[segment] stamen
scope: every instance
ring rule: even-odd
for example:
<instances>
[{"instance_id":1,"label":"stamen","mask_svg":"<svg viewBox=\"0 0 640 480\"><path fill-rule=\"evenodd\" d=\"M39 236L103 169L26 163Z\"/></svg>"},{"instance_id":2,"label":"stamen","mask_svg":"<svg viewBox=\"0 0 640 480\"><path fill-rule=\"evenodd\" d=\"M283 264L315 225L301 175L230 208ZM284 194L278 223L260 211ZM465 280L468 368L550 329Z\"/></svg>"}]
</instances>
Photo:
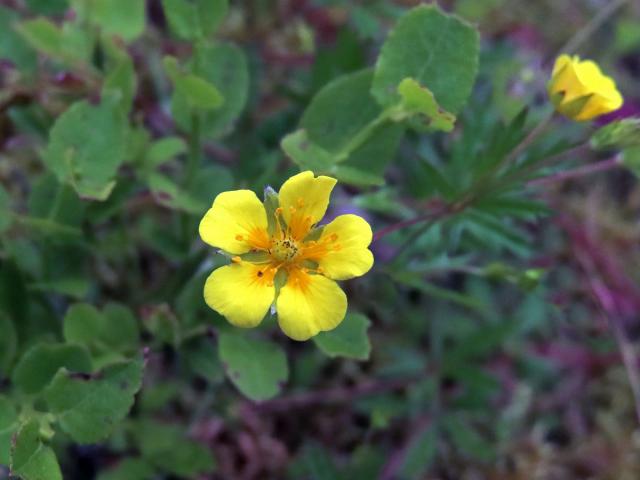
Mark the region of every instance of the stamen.
<instances>
[{"instance_id":1,"label":"stamen","mask_svg":"<svg viewBox=\"0 0 640 480\"><path fill-rule=\"evenodd\" d=\"M244 240L244 236L240 234L237 234L235 237L236 240L238 241L242 241Z\"/></svg>"},{"instance_id":2,"label":"stamen","mask_svg":"<svg viewBox=\"0 0 640 480\"><path fill-rule=\"evenodd\" d=\"M232 262L238 264L239 262L240 264L242 260L240 256L233 256L231 259Z\"/></svg>"},{"instance_id":3,"label":"stamen","mask_svg":"<svg viewBox=\"0 0 640 480\"><path fill-rule=\"evenodd\" d=\"M299 208L303 208L304 206L304 199L302 198L298 198L296 204L297 202L297 204Z\"/></svg>"},{"instance_id":4,"label":"stamen","mask_svg":"<svg viewBox=\"0 0 640 480\"><path fill-rule=\"evenodd\" d=\"M339 236L335 233L334 233L330 235L330 241L333 242L337 241L338 237Z\"/></svg>"}]
</instances>

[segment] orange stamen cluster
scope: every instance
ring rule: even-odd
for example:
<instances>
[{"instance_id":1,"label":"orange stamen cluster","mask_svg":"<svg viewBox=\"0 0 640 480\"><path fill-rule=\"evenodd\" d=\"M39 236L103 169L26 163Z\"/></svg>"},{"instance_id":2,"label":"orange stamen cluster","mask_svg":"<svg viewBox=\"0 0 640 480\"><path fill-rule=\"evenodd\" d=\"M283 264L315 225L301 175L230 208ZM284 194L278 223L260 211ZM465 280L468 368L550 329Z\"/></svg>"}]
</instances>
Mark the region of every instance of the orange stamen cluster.
<instances>
[{"instance_id":1,"label":"orange stamen cluster","mask_svg":"<svg viewBox=\"0 0 640 480\"><path fill-rule=\"evenodd\" d=\"M325 236L321 236L319 240L304 240L313 229L312 217L304 213L305 200L301 198L296 201L296 206L289 207L289 222L285 224L282 207L277 207L274 212L275 230L271 236L265 231L254 231L248 236L247 240L253 248L253 252L264 252L268 254L269 259L266 263L256 264L255 280L262 282L266 281L269 286L273 285L273 280L279 269L284 268L288 275L287 283L303 289L308 282L304 273L322 273L321 267L311 268L304 265L304 261L318 262L323 257L332 251L338 251L342 247L337 242L339 236L335 233ZM236 240L241 241L245 239L245 235L237 234ZM237 262L241 261L239 257L233 257L232 261Z\"/></svg>"}]
</instances>

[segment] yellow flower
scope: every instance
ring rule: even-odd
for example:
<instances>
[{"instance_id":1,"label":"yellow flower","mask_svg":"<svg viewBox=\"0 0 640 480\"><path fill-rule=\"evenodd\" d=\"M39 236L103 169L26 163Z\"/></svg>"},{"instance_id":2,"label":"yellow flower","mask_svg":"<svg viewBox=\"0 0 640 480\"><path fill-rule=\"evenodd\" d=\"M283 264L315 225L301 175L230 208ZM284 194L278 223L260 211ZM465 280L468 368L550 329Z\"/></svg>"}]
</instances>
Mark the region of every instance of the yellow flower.
<instances>
[{"instance_id":1,"label":"yellow flower","mask_svg":"<svg viewBox=\"0 0 640 480\"><path fill-rule=\"evenodd\" d=\"M553 70L551 79L548 85L548 91L552 102L558 112L576 121L587 121L599 116L616 110L622 106L623 99L617 88L614 80L603 74L595 62L588 60L581 61L578 56L570 56L563 54L557 58Z\"/></svg>"},{"instance_id":2,"label":"yellow flower","mask_svg":"<svg viewBox=\"0 0 640 480\"><path fill-rule=\"evenodd\" d=\"M251 190L230 191L219 194L202 220L199 229L202 240L232 256L231 264L218 268L210 275L205 284L204 295L206 303L234 325L247 328L257 326L273 304L277 312L279 325L286 335L295 340L306 340L320 332L334 329L344 318L347 307L346 295L334 280L344 280L365 274L373 266L373 256L368 247L372 240L372 229L363 218L353 214L341 215L323 227L315 227L327 210L330 194L337 180L326 176L315 177L312 171L306 171L289 178L282 186L278 195L272 191L266 194L264 205Z\"/></svg>"}]
</instances>

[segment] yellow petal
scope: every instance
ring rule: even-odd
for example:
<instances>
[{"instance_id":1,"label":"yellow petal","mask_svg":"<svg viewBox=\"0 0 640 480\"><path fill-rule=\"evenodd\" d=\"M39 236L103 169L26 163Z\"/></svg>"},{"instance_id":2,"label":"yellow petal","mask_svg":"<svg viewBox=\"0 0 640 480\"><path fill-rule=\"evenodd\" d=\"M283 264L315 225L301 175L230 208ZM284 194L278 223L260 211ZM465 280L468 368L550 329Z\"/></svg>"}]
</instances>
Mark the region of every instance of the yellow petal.
<instances>
[{"instance_id":1,"label":"yellow petal","mask_svg":"<svg viewBox=\"0 0 640 480\"><path fill-rule=\"evenodd\" d=\"M606 98L598 94L592 94L584 106L574 118L577 121L587 121L595 118L601 115L615 111L622 106L623 101L621 96L617 99Z\"/></svg>"},{"instance_id":2,"label":"yellow petal","mask_svg":"<svg viewBox=\"0 0 640 480\"><path fill-rule=\"evenodd\" d=\"M244 328L255 327L261 322L274 300L275 292L272 273L264 271L264 266L256 265L245 262L240 262L218 268L208 277L204 287L204 297L207 304L227 319L233 325Z\"/></svg>"},{"instance_id":3,"label":"yellow petal","mask_svg":"<svg viewBox=\"0 0 640 480\"><path fill-rule=\"evenodd\" d=\"M237 190L220 193L214 201L212 206L204 216L199 227L200 236L204 242L233 254L242 254L254 249L265 249L269 247L269 240L267 232L267 222L266 213L263 205L251 190Z\"/></svg>"},{"instance_id":4,"label":"yellow petal","mask_svg":"<svg viewBox=\"0 0 640 480\"><path fill-rule=\"evenodd\" d=\"M603 74L599 67L595 62L588 60L582 61L576 56L572 58L566 55L561 55L556 61L548 89L552 102L558 111L568 117L578 121L585 121L616 110L623 104L623 99L617 88L614 80Z\"/></svg>"},{"instance_id":5,"label":"yellow petal","mask_svg":"<svg viewBox=\"0 0 640 480\"><path fill-rule=\"evenodd\" d=\"M290 178L283 184L279 192L279 200L283 217L289 228L291 234L295 239L302 240L307 234L313 225L322 219L328 206L331 192L336 183L334 178L323 176L315 177L312 171L305 171Z\"/></svg>"},{"instance_id":6,"label":"yellow petal","mask_svg":"<svg viewBox=\"0 0 640 480\"><path fill-rule=\"evenodd\" d=\"M318 263L323 275L335 280L345 280L363 275L371 269L374 260L372 252L367 248L372 240L372 231L370 225L362 218L356 215L349 214L338 217L324 227L322 234L318 242L320 249L316 258L308 257Z\"/></svg>"},{"instance_id":7,"label":"yellow petal","mask_svg":"<svg viewBox=\"0 0 640 480\"><path fill-rule=\"evenodd\" d=\"M301 341L309 339L321 331L331 330L338 326L344 318L347 307L346 295L335 282L321 275L310 275L300 270L292 270L285 285L280 291L276 303L279 324L284 333L292 339Z\"/></svg>"}]
</instances>

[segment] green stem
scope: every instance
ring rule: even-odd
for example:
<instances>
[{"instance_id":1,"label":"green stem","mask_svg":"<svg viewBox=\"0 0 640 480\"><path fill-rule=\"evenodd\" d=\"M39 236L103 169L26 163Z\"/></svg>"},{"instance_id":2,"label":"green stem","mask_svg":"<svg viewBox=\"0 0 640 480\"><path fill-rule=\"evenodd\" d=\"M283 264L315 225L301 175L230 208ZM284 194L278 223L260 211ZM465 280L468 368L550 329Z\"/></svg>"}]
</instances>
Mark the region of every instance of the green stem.
<instances>
[{"instance_id":1,"label":"green stem","mask_svg":"<svg viewBox=\"0 0 640 480\"><path fill-rule=\"evenodd\" d=\"M65 184L60 183L54 197L52 206L47 216L48 220L54 220L57 216L61 208L66 188Z\"/></svg>"},{"instance_id":2,"label":"green stem","mask_svg":"<svg viewBox=\"0 0 640 480\"><path fill-rule=\"evenodd\" d=\"M192 113L191 120L191 129L189 141L189 151L185 179L185 186L191 185L195 179L198 171L200 167L202 142L201 133L201 120L199 114L195 113Z\"/></svg>"},{"instance_id":3,"label":"green stem","mask_svg":"<svg viewBox=\"0 0 640 480\"><path fill-rule=\"evenodd\" d=\"M351 154L369 140L378 128L385 123L390 120L393 113L392 109L388 108L384 110L375 118L367 124L357 133L351 139L336 155L336 161L339 163L347 160Z\"/></svg>"}]
</instances>

